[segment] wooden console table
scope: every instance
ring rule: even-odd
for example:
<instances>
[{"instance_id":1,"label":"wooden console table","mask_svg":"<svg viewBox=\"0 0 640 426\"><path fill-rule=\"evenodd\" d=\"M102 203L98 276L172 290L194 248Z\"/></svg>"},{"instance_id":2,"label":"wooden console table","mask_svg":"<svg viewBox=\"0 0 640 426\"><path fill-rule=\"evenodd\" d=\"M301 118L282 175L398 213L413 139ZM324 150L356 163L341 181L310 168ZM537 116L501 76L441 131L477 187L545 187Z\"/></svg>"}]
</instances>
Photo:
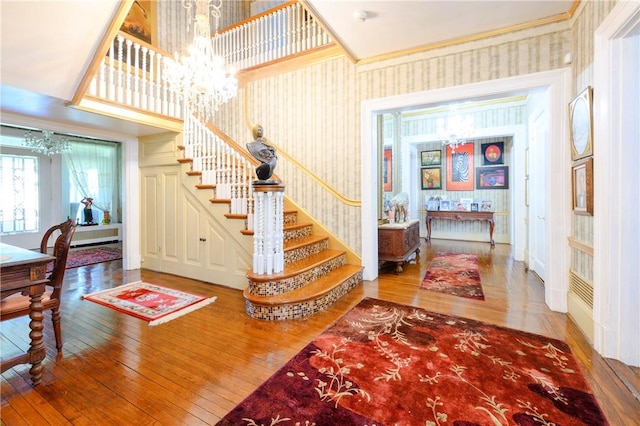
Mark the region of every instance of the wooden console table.
<instances>
[{"instance_id":1,"label":"wooden console table","mask_svg":"<svg viewBox=\"0 0 640 426\"><path fill-rule=\"evenodd\" d=\"M431 223L432 219L439 219L453 221L489 221L490 241L491 246L496 246L493 238L494 226L494 212L481 212L459 211L435 211L427 210L426 215L426 221L427 235L426 240L429 241L431 237Z\"/></svg>"},{"instance_id":2,"label":"wooden console table","mask_svg":"<svg viewBox=\"0 0 640 426\"><path fill-rule=\"evenodd\" d=\"M407 258L415 252L417 257L419 254L420 239L419 232L419 220L413 220L401 223L389 223L378 226L378 256L380 261L388 261L396 263L396 273L403 273L403 265Z\"/></svg>"},{"instance_id":3,"label":"wooden console table","mask_svg":"<svg viewBox=\"0 0 640 426\"><path fill-rule=\"evenodd\" d=\"M46 278L46 271L47 263L56 260L53 256L5 244L0 242L0 294L2 299L12 294L21 292L30 296L30 319L29 328L30 346L27 353L0 362L0 370L3 372L16 365L27 363L33 364L30 370L33 386L40 383L44 367L42 363L46 355L46 350L43 339L43 327L42 322L43 316L42 295L45 290L45 284L50 281Z\"/></svg>"}]
</instances>

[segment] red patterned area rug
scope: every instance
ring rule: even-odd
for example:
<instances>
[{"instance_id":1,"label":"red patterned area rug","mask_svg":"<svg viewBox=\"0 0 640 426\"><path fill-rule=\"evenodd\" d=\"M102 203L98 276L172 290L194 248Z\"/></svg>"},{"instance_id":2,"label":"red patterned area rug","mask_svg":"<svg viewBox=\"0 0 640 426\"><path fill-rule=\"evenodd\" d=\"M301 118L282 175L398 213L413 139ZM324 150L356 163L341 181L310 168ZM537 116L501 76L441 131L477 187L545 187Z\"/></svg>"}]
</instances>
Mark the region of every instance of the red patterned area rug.
<instances>
[{"instance_id":1,"label":"red patterned area rug","mask_svg":"<svg viewBox=\"0 0 640 426\"><path fill-rule=\"evenodd\" d=\"M366 298L308 345L222 419L217 425L412 425L472 426L483 425L608 425L607 421L567 344L558 340L462 318L430 312L419 308Z\"/></svg>"},{"instance_id":2,"label":"red patterned area rug","mask_svg":"<svg viewBox=\"0 0 640 426\"><path fill-rule=\"evenodd\" d=\"M161 324L191 312L214 302L216 297L208 298L148 283L139 281L83 296L84 299L97 303L144 320L149 321L150 326Z\"/></svg>"},{"instance_id":3,"label":"red patterned area rug","mask_svg":"<svg viewBox=\"0 0 640 426\"><path fill-rule=\"evenodd\" d=\"M116 260L122 259L122 253L119 248L105 247L100 247L98 248L93 248L74 251L69 251L66 265L66 269L70 269L95 264ZM50 263L47 270L51 272L53 264Z\"/></svg>"},{"instance_id":4,"label":"red patterned area rug","mask_svg":"<svg viewBox=\"0 0 640 426\"><path fill-rule=\"evenodd\" d=\"M440 292L452 295L480 300L485 300L478 267L478 260L476 255L456 253L437 253L433 259L420 286L423 289Z\"/></svg>"}]
</instances>

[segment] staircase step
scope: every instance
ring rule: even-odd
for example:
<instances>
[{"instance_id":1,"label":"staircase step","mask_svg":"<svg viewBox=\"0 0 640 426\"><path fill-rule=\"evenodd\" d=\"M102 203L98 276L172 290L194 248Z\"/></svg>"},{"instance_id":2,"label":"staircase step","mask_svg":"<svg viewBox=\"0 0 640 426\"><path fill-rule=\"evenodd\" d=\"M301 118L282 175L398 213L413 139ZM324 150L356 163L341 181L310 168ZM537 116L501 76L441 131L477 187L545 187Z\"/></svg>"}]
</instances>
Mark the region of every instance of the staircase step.
<instances>
[{"instance_id":1,"label":"staircase step","mask_svg":"<svg viewBox=\"0 0 640 426\"><path fill-rule=\"evenodd\" d=\"M284 226L284 242L300 239L312 235L312 223L296 223L296 224Z\"/></svg>"},{"instance_id":2,"label":"staircase step","mask_svg":"<svg viewBox=\"0 0 640 426\"><path fill-rule=\"evenodd\" d=\"M329 238L325 236L312 235L304 237L298 239L290 240L284 242L284 261L286 265L326 250L329 248Z\"/></svg>"},{"instance_id":3,"label":"staircase step","mask_svg":"<svg viewBox=\"0 0 640 426\"><path fill-rule=\"evenodd\" d=\"M267 320L280 320L300 318L315 314L327 308L362 282L362 267L354 265L343 265L301 288L282 294L270 296L259 296L250 294L247 288L243 291L246 303L246 313L253 318Z\"/></svg>"},{"instance_id":4,"label":"staircase step","mask_svg":"<svg viewBox=\"0 0 640 426\"><path fill-rule=\"evenodd\" d=\"M284 241L285 246L289 241L294 241L301 238L305 238L311 235L312 224L308 223L295 224L289 225L285 222L283 229L285 234ZM251 230L246 230L242 232L245 235L253 235L255 231ZM219 199L211 199L210 202L220 202ZM230 202L230 200L223 200L227 202Z\"/></svg>"},{"instance_id":5,"label":"staircase step","mask_svg":"<svg viewBox=\"0 0 640 426\"><path fill-rule=\"evenodd\" d=\"M288 279L310 271L326 264L344 257L344 251L336 250L326 250L307 257L298 261L285 265L283 271L279 273L257 275L250 271L247 272L247 277L250 282L255 283L271 283Z\"/></svg>"}]
</instances>

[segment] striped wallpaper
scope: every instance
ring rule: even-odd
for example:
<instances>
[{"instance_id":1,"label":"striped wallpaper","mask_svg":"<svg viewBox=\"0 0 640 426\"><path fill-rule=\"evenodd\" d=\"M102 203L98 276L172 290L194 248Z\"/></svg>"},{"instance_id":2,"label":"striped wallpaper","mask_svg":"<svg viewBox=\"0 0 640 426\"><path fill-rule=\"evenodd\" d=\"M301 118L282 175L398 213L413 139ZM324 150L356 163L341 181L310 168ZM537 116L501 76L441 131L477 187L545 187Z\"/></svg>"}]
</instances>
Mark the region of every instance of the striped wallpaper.
<instances>
[{"instance_id":1,"label":"striped wallpaper","mask_svg":"<svg viewBox=\"0 0 640 426\"><path fill-rule=\"evenodd\" d=\"M266 138L293 157L348 198L361 199L360 128L360 103L365 100L521 75L564 67L564 56L573 52L573 68L576 79L576 93L592 80L591 66L593 55L592 37L594 30L614 5L616 1L585 1L578 9L573 19L457 45L369 63L357 65L344 58L338 58L297 70L255 81L239 91L239 97L220 109L214 123L240 144L252 138L249 124L259 123L263 126ZM287 194L357 252L361 253L360 208L344 206L285 161L280 160L275 173L283 178ZM581 217L574 220L574 235L580 240L591 241L591 219ZM168 18L158 19L171 27L179 24ZM161 6L159 13L169 13Z\"/></svg>"}]
</instances>

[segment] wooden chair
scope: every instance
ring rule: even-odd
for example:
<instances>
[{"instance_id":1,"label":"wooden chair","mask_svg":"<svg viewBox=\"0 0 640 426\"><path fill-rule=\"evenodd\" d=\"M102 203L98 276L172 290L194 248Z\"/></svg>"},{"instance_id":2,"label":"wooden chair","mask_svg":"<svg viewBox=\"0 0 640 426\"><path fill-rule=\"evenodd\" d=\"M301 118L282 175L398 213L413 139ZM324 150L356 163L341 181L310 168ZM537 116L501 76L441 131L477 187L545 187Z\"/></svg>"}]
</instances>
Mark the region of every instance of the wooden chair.
<instances>
[{"instance_id":1,"label":"wooden chair","mask_svg":"<svg viewBox=\"0 0 640 426\"><path fill-rule=\"evenodd\" d=\"M62 348L62 340L59 307L60 309L61 294L66 267L66 263L71 241L76 229L76 224L70 219L60 224L52 227L46 231L41 241L40 251L43 253L48 253L48 243L51 237L59 232L54 242L52 254L55 258L52 271L48 278L47 289L42 298L43 310L51 310L54 331L58 353ZM3 299L0 303L0 321L10 320L17 317L29 315L29 309L30 301L28 296L24 296L20 294L15 294Z\"/></svg>"}]
</instances>

